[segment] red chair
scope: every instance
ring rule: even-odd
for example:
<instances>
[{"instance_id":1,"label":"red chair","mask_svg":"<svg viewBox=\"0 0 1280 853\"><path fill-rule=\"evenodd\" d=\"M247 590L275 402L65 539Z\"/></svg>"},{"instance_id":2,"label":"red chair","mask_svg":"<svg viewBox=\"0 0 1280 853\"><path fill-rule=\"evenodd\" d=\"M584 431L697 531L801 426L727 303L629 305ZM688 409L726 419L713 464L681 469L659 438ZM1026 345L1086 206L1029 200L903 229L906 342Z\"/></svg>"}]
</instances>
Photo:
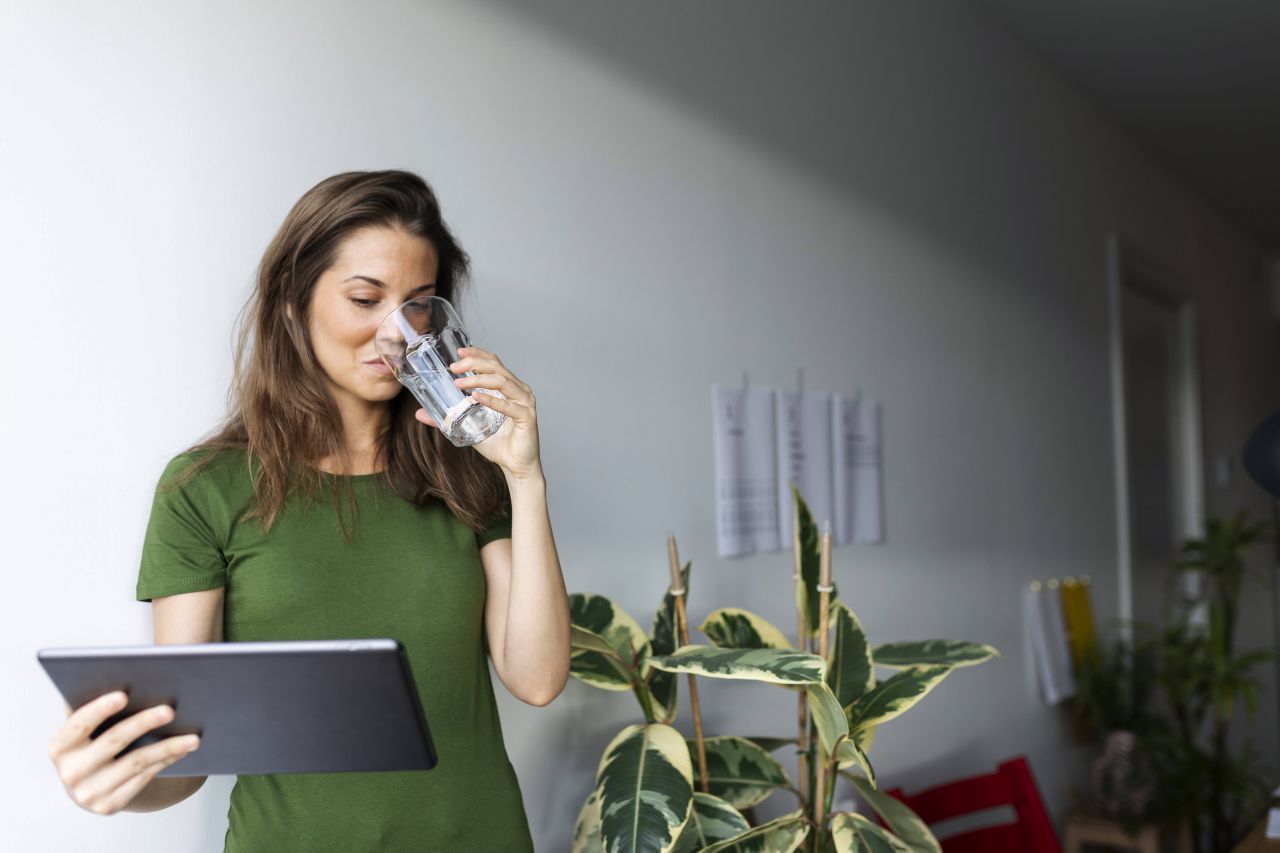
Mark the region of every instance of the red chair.
<instances>
[{"instance_id":1,"label":"red chair","mask_svg":"<svg viewBox=\"0 0 1280 853\"><path fill-rule=\"evenodd\" d=\"M1018 817L1016 822L984 827L960 833L940 840L945 853L1060 853L1059 843L1025 757L1020 756L1000 764L995 773L968 778L937 786L908 797L898 788L888 792L914 810L925 823L932 825L944 820L1002 806L1011 806Z\"/></svg>"}]
</instances>

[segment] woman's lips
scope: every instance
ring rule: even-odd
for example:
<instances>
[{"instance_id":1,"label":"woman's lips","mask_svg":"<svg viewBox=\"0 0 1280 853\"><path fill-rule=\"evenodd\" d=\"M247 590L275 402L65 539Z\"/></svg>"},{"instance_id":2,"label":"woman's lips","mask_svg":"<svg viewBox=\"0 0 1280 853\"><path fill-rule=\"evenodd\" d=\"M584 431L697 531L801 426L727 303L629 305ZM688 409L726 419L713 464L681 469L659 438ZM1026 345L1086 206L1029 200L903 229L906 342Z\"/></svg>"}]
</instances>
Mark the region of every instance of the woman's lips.
<instances>
[{"instance_id":1,"label":"woman's lips","mask_svg":"<svg viewBox=\"0 0 1280 853\"><path fill-rule=\"evenodd\" d=\"M388 366L381 359L363 362L381 374L389 376L393 374Z\"/></svg>"}]
</instances>

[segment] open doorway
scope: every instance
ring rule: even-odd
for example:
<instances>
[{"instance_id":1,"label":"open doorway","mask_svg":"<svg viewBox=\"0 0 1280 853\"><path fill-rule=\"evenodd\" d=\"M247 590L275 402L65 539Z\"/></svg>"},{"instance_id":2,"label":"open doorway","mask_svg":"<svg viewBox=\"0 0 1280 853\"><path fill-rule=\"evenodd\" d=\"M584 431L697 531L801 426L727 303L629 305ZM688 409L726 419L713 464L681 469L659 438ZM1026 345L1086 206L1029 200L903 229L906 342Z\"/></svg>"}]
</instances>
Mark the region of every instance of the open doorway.
<instances>
[{"instance_id":1,"label":"open doorway","mask_svg":"<svg viewBox=\"0 0 1280 853\"><path fill-rule=\"evenodd\" d=\"M1195 307L1166 268L1114 235L1109 241L1112 372L1119 562L1119 613L1123 620L1160 625L1175 577L1169 569L1186 537L1202 535L1204 508Z\"/></svg>"}]
</instances>

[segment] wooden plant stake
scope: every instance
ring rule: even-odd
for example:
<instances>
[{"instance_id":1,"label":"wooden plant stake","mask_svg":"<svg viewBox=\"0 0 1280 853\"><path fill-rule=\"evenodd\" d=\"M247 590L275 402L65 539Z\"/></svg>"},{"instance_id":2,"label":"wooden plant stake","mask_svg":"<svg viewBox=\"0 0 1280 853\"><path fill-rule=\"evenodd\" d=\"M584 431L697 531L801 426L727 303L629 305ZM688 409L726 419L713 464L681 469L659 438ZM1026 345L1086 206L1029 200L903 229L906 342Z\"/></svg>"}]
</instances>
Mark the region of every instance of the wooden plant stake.
<instances>
[{"instance_id":1,"label":"wooden plant stake","mask_svg":"<svg viewBox=\"0 0 1280 853\"><path fill-rule=\"evenodd\" d=\"M803 803L808 791L807 742L807 730L808 710L805 693L801 690L798 699L798 792ZM794 581L798 590L803 581L802 574L798 508L793 515L793 535ZM797 650L801 652L809 651L806 615L797 593Z\"/></svg>"},{"instance_id":2,"label":"wooden plant stake","mask_svg":"<svg viewBox=\"0 0 1280 853\"><path fill-rule=\"evenodd\" d=\"M820 579L817 588L820 594L820 625L818 654L825 662L828 652L829 614L829 598L833 588L831 584L831 555L832 539L828 520L821 538L820 565ZM814 802L814 821L818 826L818 833L822 831L822 820L825 801L826 763L821 762L820 748L817 757L817 769L816 788Z\"/></svg>"},{"instance_id":3,"label":"wooden plant stake","mask_svg":"<svg viewBox=\"0 0 1280 853\"><path fill-rule=\"evenodd\" d=\"M683 585L674 535L668 534L668 548L672 583L670 591L675 601L678 635L682 646L690 645L685 604L686 590ZM688 676L691 710L694 724L695 736L698 758L701 788L703 793L709 793L709 781L699 700L695 675L689 672Z\"/></svg>"}]
</instances>

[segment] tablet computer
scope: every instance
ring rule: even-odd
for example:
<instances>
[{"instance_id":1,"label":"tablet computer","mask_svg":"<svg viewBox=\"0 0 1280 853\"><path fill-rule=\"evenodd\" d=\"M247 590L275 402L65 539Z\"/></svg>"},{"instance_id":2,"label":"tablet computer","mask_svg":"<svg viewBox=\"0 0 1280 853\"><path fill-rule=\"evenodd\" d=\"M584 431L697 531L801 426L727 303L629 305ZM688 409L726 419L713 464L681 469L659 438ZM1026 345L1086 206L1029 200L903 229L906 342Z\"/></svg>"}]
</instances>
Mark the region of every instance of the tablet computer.
<instances>
[{"instance_id":1,"label":"tablet computer","mask_svg":"<svg viewBox=\"0 0 1280 853\"><path fill-rule=\"evenodd\" d=\"M103 694L121 689L128 694L128 706L91 733L94 738L122 719L148 707L166 703L175 709L174 720L133 742L124 752L177 734L200 734L201 747L161 771L161 776L372 771L428 770L438 761L405 650L395 639L355 639L332 641L231 642L203 644L42 649L36 657L69 705L74 709Z\"/></svg>"}]
</instances>

